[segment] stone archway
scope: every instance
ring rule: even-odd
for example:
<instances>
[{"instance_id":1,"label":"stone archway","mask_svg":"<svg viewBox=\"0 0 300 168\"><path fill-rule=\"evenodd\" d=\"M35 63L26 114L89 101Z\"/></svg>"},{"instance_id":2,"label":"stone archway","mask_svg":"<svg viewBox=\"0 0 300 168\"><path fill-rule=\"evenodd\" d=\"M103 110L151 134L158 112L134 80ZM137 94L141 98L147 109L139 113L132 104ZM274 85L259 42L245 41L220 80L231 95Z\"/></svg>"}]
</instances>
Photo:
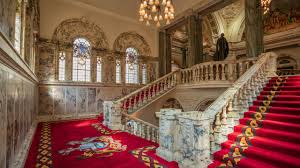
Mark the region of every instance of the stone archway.
<instances>
[{"instance_id":1,"label":"stone archway","mask_svg":"<svg viewBox=\"0 0 300 168\"><path fill-rule=\"evenodd\" d=\"M172 108L179 109L183 110L183 108L179 101L177 99L173 98L169 98L163 105L162 108Z\"/></svg>"},{"instance_id":2,"label":"stone archway","mask_svg":"<svg viewBox=\"0 0 300 168\"><path fill-rule=\"evenodd\" d=\"M121 52L125 52L127 48L132 47L138 50L139 55L144 56L150 56L151 54L151 50L149 45L146 41L142 36L135 32L125 32L121 34L120 34L115 41L113 47L114 51Z\"/></svg>"},{"instance_id":3,"label":"stone archway","mask_svg":"<svg viewBox=\"0 0 300 168\"><path fill-rule=\"evenodd\" d=\"M210 98L206 99L202 101L199 103L198 104L195 108L195 111L205 111L215 100L215 98Z\"/></svg>"},{"instance_id":4,"label":"stone archway","mask_svg":"<svg viewBox=\"0 0 300 168\"><path fill-rule=\"evenodd\" d=\"M108 45L107 38L105 34L101 28L97 25L91 22L84 18L72 18L74 19L69 19L62 22L60 24L55 30L53 34L52 41L55 43L64 44L62 45L67 45L67 46L73 43L74 39L78 38L79 37L83 37L88 38L94 48L101 49L109 49Z\"/></svg>"}]
</instances>

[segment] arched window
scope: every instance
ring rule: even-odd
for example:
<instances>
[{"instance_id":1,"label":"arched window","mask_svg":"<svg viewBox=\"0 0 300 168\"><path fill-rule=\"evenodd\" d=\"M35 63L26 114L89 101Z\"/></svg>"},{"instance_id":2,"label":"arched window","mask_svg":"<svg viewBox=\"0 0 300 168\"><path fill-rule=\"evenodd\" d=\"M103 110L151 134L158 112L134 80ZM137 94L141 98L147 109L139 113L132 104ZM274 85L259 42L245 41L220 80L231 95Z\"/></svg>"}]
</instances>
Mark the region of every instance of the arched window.
<instances>
[{"instance_id":1,"label":"arched window","mask_svg":"<svg viewBox=\"0 0 300 168\"><path fill-rule=\"evenodd\" d=\"M59 81L64 81L65 79L65 62L66 64L65 60L66 56L65 52L59 52L59 56L58 67L59 72L58 70L58 77Z\"/></svg>"},{"instance_id":2,"label":"arched window","mask_svg":"<svg viewBox=\"0 0 300 168\"><path fill-rule=\"evenodd\" d=\"M91 46L89 42L89 41L84 38L78 38L74 40L73 47L73 81L90 81L91 79L91 63L90 59L91 53Z\"/></svg>"},{"instance_id":3,"label":"arched window","mask_svg":"<svg viewBox=\"0 0 300 168\"><path fill-rule=\"evenodd\" d=\"M18 0L17 3L15 18L15 24L14 41L14 46L18 53L20 54L21 52L21 40L22 24L21 12L22 10L22 1L20 0Z\"/></svg>"},{"instance_id":4,"label":"arched window","mask_svg":"<svg viewBox=\"0 0 300 168\"><path fill-rule=\"evenodd\" d=\"M144 64L142 66L142 82L143 84L147 84L147 66L148 65Z\"/></svg>"},{"instance_id":5,"label":"arched window","mask_svg":"<svg viewBox=\"0 0 300 168\"><path fill-rule=\"evenodd\" d=\"M97 66L96 70L97 76L96 74L97 78L96 81L98 82L102 82L102 58L98 57L97 60Z\"/></svg>"},{"instance_id":6,"label":"arched window","mask_svg":"<svg viewBox=\"0 0 300 168\"><path fill-rule=\"evenodd\" d=\"M121 83L121 61L120 60L116 60L116 83Z\"/></svg>"},{"instance_id":7,"label":"arched window","mask_svg":"<svg viewBox=\"0 0 300 168\"><path fill-rule=\"evenodd\" d=\"M126 49L126 83L137 84L138 82L138 64L137 60L138 54L137 50L134 48L131 47Z\"/></svg>"}]
</instances>

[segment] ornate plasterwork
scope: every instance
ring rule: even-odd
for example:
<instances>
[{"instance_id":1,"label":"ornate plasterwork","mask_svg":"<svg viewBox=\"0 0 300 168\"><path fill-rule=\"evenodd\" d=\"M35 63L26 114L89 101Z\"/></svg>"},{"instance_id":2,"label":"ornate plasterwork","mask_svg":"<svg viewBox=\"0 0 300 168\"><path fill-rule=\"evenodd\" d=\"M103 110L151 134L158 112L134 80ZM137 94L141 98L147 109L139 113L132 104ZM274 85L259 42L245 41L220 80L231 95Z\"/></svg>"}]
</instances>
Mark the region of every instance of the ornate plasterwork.
<instances>
[{"instance_id":1,"label":"ornate plasterwork","mask_svg":"<svg viewBox=\"0 0 300 168\"><path fill-rule=\"evenodd\" d=\"M88 39L91 43L93 48L104 49L108 49L108 42L106 36L101 28L97 25L92 22L88 21L87 19L83 18L77 19L79 18L72 18L74 19L69 19L62 22L56 29L53 35L52 39L55 43L56 42L62 43L68 45L68 44L72 44L75 38L80 37L84 37Z\"/></svg>"},{"instance_id":2,"label":"ornate plasterwork","mask_svg":"<svg viewBox=\"0 0 300 168\"><path fill-rule=\"evenodd\" d=\"M125 52L127 48L132 47L136 49L137 49L139 54L145 56L149 56L151 55L151 51L150 47L146 41L142 36L135 32L125 32L121 34L120 34L115 41L113 47L114 51L121 52Z\"/></svg>"},{"instance_id":3,"label":"ornate plasterwork","mask_svg":"<svg viewBox=\"0 0 300 168\"><path fill-rule=\"evenodd\" d=\"M235 20L238 15L242 12L244 8L243 7L243 0L240 0L236 2L231 4L232 5L229 5L224 8L219 12L222 17L225 21L228 27L234 20Z\"/></svg>"}]
</instances>

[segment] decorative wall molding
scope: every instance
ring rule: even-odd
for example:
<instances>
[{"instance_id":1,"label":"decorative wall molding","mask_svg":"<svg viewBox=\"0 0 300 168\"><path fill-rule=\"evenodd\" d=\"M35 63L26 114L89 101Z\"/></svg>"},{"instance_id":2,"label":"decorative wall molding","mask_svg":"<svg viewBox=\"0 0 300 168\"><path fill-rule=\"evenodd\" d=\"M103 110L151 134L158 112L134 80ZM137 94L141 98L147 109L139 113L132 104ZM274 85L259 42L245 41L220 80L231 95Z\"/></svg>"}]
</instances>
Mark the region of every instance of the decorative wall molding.
<instances>
[{"instance_id":1,"label":"decorative wall molding","mask_svg":"<svg viewBox=\"0 0 300 168\"><path fill-rule=\"evenodd\" d=\"M125 52L127 48L132 47L137 49L140 55L147 56L151 56L151 50L149 45L146 41L142 36L135 32L124 32L117 37L113 45L113 50L119 52Z\"/></svg>"},{"instance_id":2,"label":"decorative wall molding","mask_svg":"<svg viewBox=\"0 0 300 168\"><path fill-rule=\"evenodd\" d=\"M102 49L107 49L109 48L107 38L105 34L101 28L97 25L94 23L89 21L85 18L84 17L82 18L75 18L66 20L60 23L60 24L56 29L53 34L52 40L56 43L64 45L69 45L73 46L73 42L76 38L80 37L84 37L88 39L91 43L93 48Z\"/></svg>"},{"instance_id":3,"label":"decorative wall molding","mask_svg":"<svg viewBox=\"0 0 300 168\"><path fill-rule=\"evenodd\" d=\"M32 82L36 83L38 82L38 78L37 77L27 64L21 57L17 52L9 40L0 32L0 62L4 64L20 74Z\"/></svg>"}]
</instances>

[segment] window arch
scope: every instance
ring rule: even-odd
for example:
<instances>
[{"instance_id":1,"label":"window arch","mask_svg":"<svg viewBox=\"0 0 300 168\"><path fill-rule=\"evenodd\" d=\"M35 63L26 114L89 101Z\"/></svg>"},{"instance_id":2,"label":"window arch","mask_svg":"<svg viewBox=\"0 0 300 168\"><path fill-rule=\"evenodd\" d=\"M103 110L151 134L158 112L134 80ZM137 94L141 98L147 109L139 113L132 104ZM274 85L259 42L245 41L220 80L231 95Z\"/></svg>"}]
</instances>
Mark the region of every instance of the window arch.
<instances>
[{"instance_id":1,"label":"window arch","mask_svg":"<svg viewBox=\"0 0 300 168\"><path fill-rule=\"evenodd\" d=\"M91 80L91 58L90 60L91 54L91 47L90 43L87 39L83 38L79 37L81 38L76 38L73 43L73 69L72 71L73 81L83 81L87 82Z\"/></svg>"},{"instance_id":2,"label":"window arch","mask_svg":"<svg viewBox=\"0 0 300 168\"><path fill-rule=\"evenodd\" d=\"M22 27L22 19L21 15L22 9L22 0L18 0L17 3L16 11L15 16L15 24L14 41L14 46L18 53L21 54L21 43Z\"/></svg>"},{"instance_id":3,"label":"window arch","mask_svg":"<svg viewBox=\"0 0 300 168\"><path fill-rule=\"evenodd\" d=\"M137 59L138 55L139 55L137 50L134 48L130 47L126 49L126 83L137 84L139 82L138 79L138 63Z\"/></svg>"}]
</instances>

